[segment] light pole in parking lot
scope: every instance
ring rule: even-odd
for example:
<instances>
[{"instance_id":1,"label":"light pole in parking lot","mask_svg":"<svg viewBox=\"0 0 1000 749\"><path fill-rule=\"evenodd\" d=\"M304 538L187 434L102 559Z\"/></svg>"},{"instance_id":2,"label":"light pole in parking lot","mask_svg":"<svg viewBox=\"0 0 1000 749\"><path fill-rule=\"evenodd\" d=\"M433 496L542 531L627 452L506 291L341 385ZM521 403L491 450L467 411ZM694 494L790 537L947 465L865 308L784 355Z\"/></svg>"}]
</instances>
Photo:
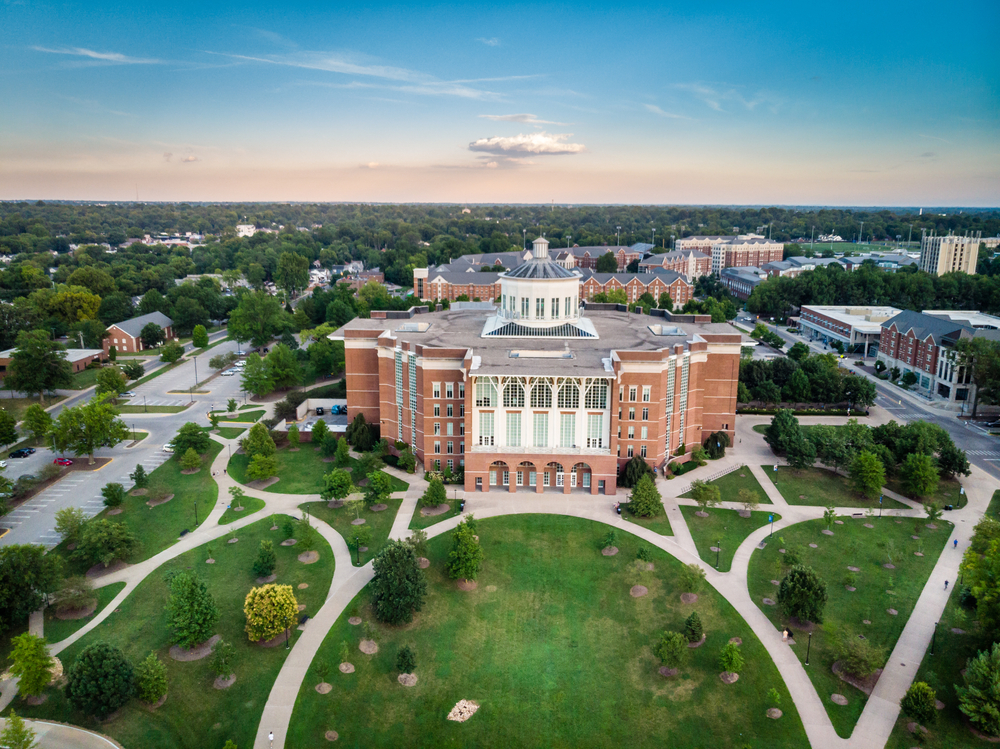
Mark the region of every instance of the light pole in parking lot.
<instances>
[{"instance_id":1,"label":"light pole in parking lot","mask_svg":"<svg viewBox=\"0 0 1000 749\"><path fill-rule=\"evenodd\" d=\"M195 382L194 386L196 387L198 386L197 365L197 356L193 357L195 373Z\"/></svg>"},{"instance_id":2,"label":"light pole in parking lot","mask_svg":"<svg viewBox=\"0 0 1000 749\"><path fill-rule=\"evenodd\" d=\"M146 399L145 395L143 396L144 412L148 412L148 410L146 404Z\"/></svg>"}]
</instances>

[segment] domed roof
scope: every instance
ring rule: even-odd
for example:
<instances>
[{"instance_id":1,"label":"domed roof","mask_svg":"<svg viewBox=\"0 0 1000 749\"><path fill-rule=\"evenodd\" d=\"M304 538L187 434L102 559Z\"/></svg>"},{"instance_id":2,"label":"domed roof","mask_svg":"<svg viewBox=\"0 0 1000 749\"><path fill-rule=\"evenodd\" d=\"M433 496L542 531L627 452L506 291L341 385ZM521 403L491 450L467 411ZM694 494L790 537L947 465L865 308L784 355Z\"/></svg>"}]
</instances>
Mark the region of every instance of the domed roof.
<instances>
[{"instance_id":1,"label":"domed roof","mask_svg":"<svg viewBox=\"0 0 1000 749\"><path fill-rule=\"evenodd\" d=\"M558 279L575 278L576 274L546 258L544 259L532 259L510 271L502 274L502 278L532 279Z\"/></svg>"}]
</instances>

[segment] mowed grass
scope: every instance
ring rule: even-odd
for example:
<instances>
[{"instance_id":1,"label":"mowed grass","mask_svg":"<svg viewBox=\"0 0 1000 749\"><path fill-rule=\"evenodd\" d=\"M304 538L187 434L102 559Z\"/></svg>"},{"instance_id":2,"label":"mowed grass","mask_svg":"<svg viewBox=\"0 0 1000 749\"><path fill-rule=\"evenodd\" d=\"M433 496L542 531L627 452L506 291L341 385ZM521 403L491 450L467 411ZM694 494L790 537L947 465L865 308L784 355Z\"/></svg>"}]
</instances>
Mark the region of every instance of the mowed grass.
<instances>
[{"instance_id":1,"label":"mowed grass","mask_svg":"<svg viewBox=\"0 0 1000 749\"><path fill-rule=\"evenodd\" d=\"M30 398L11 398L0 398L0 409L4 410L11 414L17 422L22 420L25 412L31 405L40 403L38 397ZM47 408L66 399L62 396L52 395L46 395L45 401L42 408ZM20 437L27 437L27 434L21 434Z\"/></svg>"},{"instance_id":2,"label":"mowed grass","mask_svg":"<svg viewBox=\"0 0 1000 749\"><path fill-rule=\"evenodd\" d=\"M320 454L307 442L297 451L293 451L286 447L278 450L276 456L278 463L277 476L281 479L264 490L269 492L299 494L318 494L323 488L323 476L335 468L334 463L324 462ZM246 471L250 458L244 453L233 454L228 466L229 475L241 483L247 483ZM408 484L394 476L390 476L393 492L407 491ZM353 467L356 461L352 458L349 466Z\"/></svg>"},{"instance_id":3,"label":"mowed grass","mask_svg":"<svg viewBox=\"0 0 1000 749\"><path fill-rule=\"evenodd\" d=\"M800 471L787 466L779 466L778 471L774 473L773 466L762 466L788 504L794 505L872 508L876 512L879 508L878 499L868 500L859 495L852 489L848 478L823 468L807 468ZM907 505L887 497L883 497L883 510L894 509L909 509Z\"/></svg>"},{"instance_id":4,"label":"mowed grass","mask_svg":"<svg viewBox=\"0 0 1000 749\"><path fill-rule=\"evenodd\" d=\"M229 506L218 521L220 525L227 524L239 519L253 514L259 511L265 507L265 501L256 497L247 496L242 499L241 503L243 510L234 509L231 497L227 503Z\"/></svg>"},{"instance_id":5,"label":"mowed grass","mask_svg":"<svg viewBox=\"0 0 1000 749\"><path fill-rule=\"evenodd\" d=\"M746 489L756 492L760 504L772 504L765 491L749 468L744 466L708 483L710 485L718 487L720 492L720 500L724 502L741 502L739 495L740 489ZM679 496L689 498L693 495L690 491Z\"/></svg>"},{"instance_id":6,"label":"mowed grass","mask_svg":"<svg viewBox=\"0 0 1000 749\"><path fill-rule=\"evenodd\" d=\"M396 628L374 624L379 653L369 657L358 651L362 628L346 622L353 613L371 620L367 589L360 594L332 627L303 682L289 726L288 749L308 749L326 745L323 732L335 729L346 746L385 747L715 747L801 747L809 744L788 692L762 645L726 601L706 587L694 606L680 603L679 562L629 534L620 534L618 556L603 558L598 547L608 526L583 519L541 515L523 515L479 520L478 531L486 556L475 592L461 592L444 572L452 534L445 534L429 541L428 598L412 624ZM651 647L664 629L679 630L692 610L699 612L708 638L701 648L689 650L680 675L668 680L661 677ZM747 665L736 684L726 686L719 678L718 658L721 647L733 636L741 637ZM641 544L650 549L655 568L648 579L649 595L632 599L627 571ZM410 689L397 684L396 653L405 644L415 651L418 683ZM479 711L465 724L446 720L447 713L462 698L479 703ZM766 693L772 686L781 694L784 716L776 721L766 718ZM344 675L338 670L340 645L346 640L356 673ZM333 690L325 696L314 691L325 663Z\"/></svg>"},{"instance_id":7,"label":"mowed grass","mask_svg":"<svg viewBox=\"0 0 1000 749\"><path fill-rule=\"evenodd\" d=\"M940 480L934 494L928 497L922 498L912 497L910 492L904 490L900 476L896 476L885 483L887 488L903 496L925 504L936 503L940 508L950 504L957 509L964 507L967 502L967 495L961 492L961 484L956 478Z\"/></svg>"},{"instance_id":8,"label":"mowed grass","mask_svg":"<svg viewBox=\"0 0 1000 749\"><path fill-rule=\"evenodd\" d=\"M231 412L225 411L219 411L211 412L219 416L220 422L238 422L242 423L249 422L256 422L265 413L264 410L255 410L253 411L247 411L238 413L232 416L227 415Z\"/></svg>"},{"instance_id":9,"label":"mowed grass","mask_svg":"<svg viewBox=\"0 0 1000 749\"><path fill-rule=\"evenodd\" d=\"M27 717L63 721L108 734L126 747L155 747L159 749L221 748L229 738L242 747L252 747L261 713L274 680L289 651L283 647L263 648L246 640L243 606L245 596L256 583L251 569L261 538L275 541L277 584L292 584L297 601L306 605L305 614L315 614L327 596L334 569L333 553L324 539L318 539L319 562L304 566L296 558L301 549L279 546L280 533L269 531L268 519L240 529L236 545L218 539L208 544L217 563L206 565L207 551L205 545L169 561L147 577L107 620L59 655L67 669L86 646L102 640L122 649L135 665L153 650L167 667L168 697L165 704L152 713L133 700L115 720L101 725L75 710L59 689L48 690L49 700L37 708L18 703L16 710ZM176 662L168 657L169 640L164 606L169 597L167 574L190 569L203 578L221 613L216 632L235 646L235 684L227 690L214 690L209 658L191 662ZM301 633L291 628L292 646ZM303 582L308 589L297 588Z\"/></svg>"},{"instance_id":10,"label":"mowed grass","mask_svg":"<svg viewBox=\"0 0 1000 749\"><path fill-rule=\"evenodd\" d=\"M434 516L423 516L420 512L420 507L417 508L412 517L409 526L410 529L422 529L427 528L437 523L460 514L460 502L455 500L449 500L450 508L446 513Z\"/></svg>"},{"instance_id":11,"label":"mowed grass","mask_svg":"<svg viewBox=\"0 0 1000 749\"><path fill-rule=\"evenodd\" d=\"M774 515L775 521L780 520L780 515L762 511L752 512L749 518L742 518L736 509L707 508L708 518L696 517L699 507L681 506L681 511L697 547L700 558L713 565L718 561L718 569L724 573L730 570L735 551L747 536L758 528L769 523L769 516ZM721 550L718 554L710 549L714 546Z\"/></svg>"},{"instance_id":12,"label":"mowed grass","mask_svg":"<svg viewBox=\"0 0 1000 749\"><path fill-rule=\"evenodd\" d=\"M816 627L812 637L810 667L806 670L817 690L839 735L845 738L850 736L867 700L864 693L840 680L831 670L838 653L834 629L851 637L863 635L875 645L884 647L887 656L892 651L951 531L952 524L940 520L936 531L927 530L922 519L873 519L874 528L863 527L868 520L839 517L845 524L832 526L835 536L822 535L827 523L822 518L780 529L765 549L753 551L748 570L748 589L752 599L780 631L788 624L779 607L763 604L763 598L777 599L778 588L770 580L780 580L788 571L788 557L779 553L779 548L796 547L801 555L801 563L813 568L826 583L829 599L825 607L823 624ZM807 634L798 630L793 651L804 662L807 646ZM896 569L886 569L882 566L889 562L888 550L878 544L891 541L895 549L891 559ZM828 697L834 693L844 694L850 702L845 706L835 705ZM856 592L848 592L845 586L851 574ZM919 530L920 540L910 539L915 530ZM861 572L851 573L848 566L859 567ZM888 608L896 609L898 615L888 614ZM817 543L818 549L809 548L808 543ZM919 549L924 557L914 556Z\"/></svg>"},{"instance_id":13,"label":"mowed grass","mask_svg":"<svg viewBox=\"0 0 1000 749\"><path fill-rule=\"evenodd\" d=\"M209 433L214 433L225 439L232 439L239 436L246 431L246 427L219 427L218 429L214 429L210 426L202 427L202 431Z\"/></svg>"},{"instance_id":14,"label":"mowed grass","mask_svg":"<svg viewBox=\"0 0 1000 749\"><path fill-rule=\"evenodd\" d=\"M402 502L402 498L391 498L386 501L388 509L376 513L366 509L361 509L360 518L365 520L364 525L370 529L372 537L368 545L368 551L360 552L360 564L358 551L352 549L352 562L357 566L363 565L373 558L386 542L394 520ZM334 509L327 506L328 502L309 502L299 505L301 509L330 525L347 540L355 527L352 522L357 516L347 505ZM352 496L360 498L360 494Z\"/></svg>"},{"instance_id":15,"label":"mowed grass","mask_svg":"<svg viewBox=\"0 0 1000 749\"><path fill-rule=\"evenodd\" d=\"M44 636L49 643L58 643L76 632L102 611L124 587L125 582L107 585L94 591L97 598L97 607L91 615L83 619L67 620L61 620L56 615L54 607L45 608Z\"/></svg>"},{"instance_id":16,"label":"mowed grass","mask_svg":"<svg viewBox=\"0 0 1000 749\"><path fill-rule=\"evenodd\" d=\"M670 536L674 535L671 525L664 508L657 515L648 518L639 516L632 513L628 508L628 503L622 503L622 517L628 521L664 536Z\"/></svg>"}]
</instances>

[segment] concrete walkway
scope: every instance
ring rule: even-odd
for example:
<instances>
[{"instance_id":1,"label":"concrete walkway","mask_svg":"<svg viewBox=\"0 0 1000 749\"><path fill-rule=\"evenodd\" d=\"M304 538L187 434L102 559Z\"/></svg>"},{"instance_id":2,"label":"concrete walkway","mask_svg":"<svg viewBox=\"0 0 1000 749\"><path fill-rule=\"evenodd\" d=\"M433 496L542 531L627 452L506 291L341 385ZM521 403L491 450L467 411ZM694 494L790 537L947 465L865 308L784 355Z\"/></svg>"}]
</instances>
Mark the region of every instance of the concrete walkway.
<instances>
[{"instance_id":1,"label":"concrete walkway","mask_svg":"<svg viewBox=\"0 0 1000 749\"><path fill-rule=\"evenodd\" d=\"M35 731L38 749L122 749L121 745L109 737L70 725L38 720L25 720L26 724ZM6 726L6 719L0 717L0 732Z\"/></svg>"}]
</instances>

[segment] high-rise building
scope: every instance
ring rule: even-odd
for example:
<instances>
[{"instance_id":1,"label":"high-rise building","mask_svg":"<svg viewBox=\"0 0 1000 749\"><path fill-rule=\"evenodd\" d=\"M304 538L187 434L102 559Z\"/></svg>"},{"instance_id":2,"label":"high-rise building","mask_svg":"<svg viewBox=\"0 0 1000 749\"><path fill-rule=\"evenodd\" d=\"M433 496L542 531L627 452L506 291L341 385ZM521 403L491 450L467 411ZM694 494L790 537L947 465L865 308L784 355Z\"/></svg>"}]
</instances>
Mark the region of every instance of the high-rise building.
<instances>
[{"instance_id":1,"label":"high-rise building","mask_svg":"<svg viewBox=\"0 0 1000 749\"><path fill-rule=\"evenodd\" d=\"M962 272L975 275L981 238L979 232L972 236L948 235L944 236L924 235L921 242L920 270L939 276L951 272Z\"/></svg>"}]
</instances>

